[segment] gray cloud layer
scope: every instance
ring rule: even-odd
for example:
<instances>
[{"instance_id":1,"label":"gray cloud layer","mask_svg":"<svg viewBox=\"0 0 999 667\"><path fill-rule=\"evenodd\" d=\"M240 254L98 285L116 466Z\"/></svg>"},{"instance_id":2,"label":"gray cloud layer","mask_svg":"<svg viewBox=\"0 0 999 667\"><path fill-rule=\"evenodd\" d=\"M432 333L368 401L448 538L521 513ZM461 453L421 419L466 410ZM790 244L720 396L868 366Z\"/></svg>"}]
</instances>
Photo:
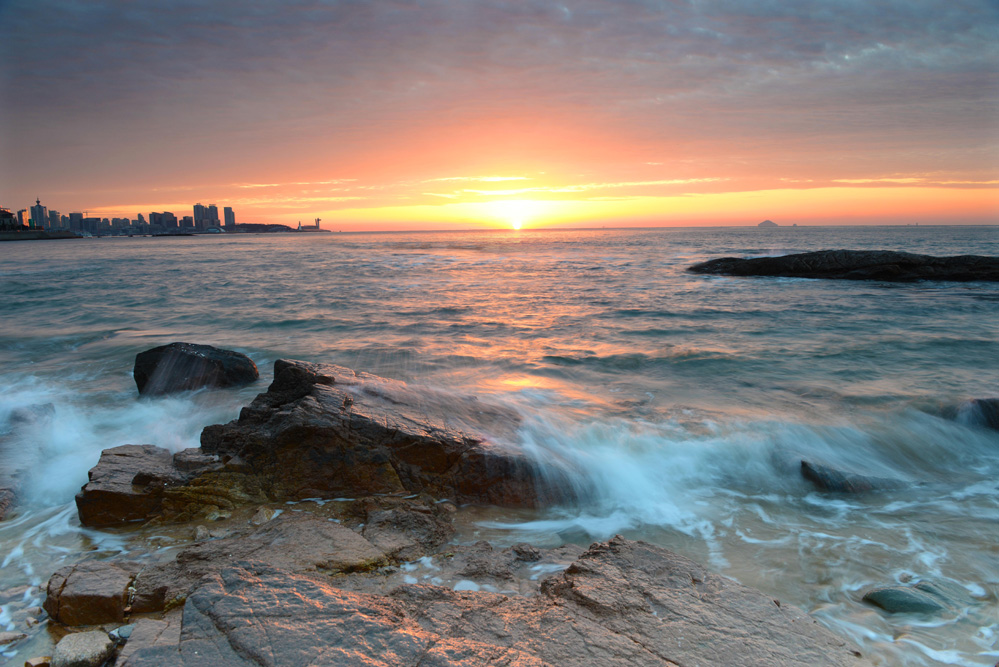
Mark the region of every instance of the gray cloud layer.
<instances>
[{"instance_id":1,"label":"gray cloud layer","mask_svg":"<svg viewBox=\"0 0 999 667\"><path fill-rule=\"evenodd\" d=\"M952 0L777 2L619 0L568 2L465 0L267 2L263 1L103 0L9 0L0 4L4 144L24 159L15 178L24 185L55 175L72 179L73 166L90 159L94 177L111 177L118 162L142 161L155 179L212 161L249 163L271 160L340 159L405 133L416 123L452 127L478 118L529 117L560 123L567 113L579 126L621 135L622 144L649 148L634 160L696 160L702 153L713 161L723 145L732 161L774 161L772 169L787 175L827 151L832 175L858 178L891 175L901 167L922 172L951 170L980 175L996 168L999 7L994 1ZM684 172L681 177L726 175Z\"/></svg>"}]
</instances>

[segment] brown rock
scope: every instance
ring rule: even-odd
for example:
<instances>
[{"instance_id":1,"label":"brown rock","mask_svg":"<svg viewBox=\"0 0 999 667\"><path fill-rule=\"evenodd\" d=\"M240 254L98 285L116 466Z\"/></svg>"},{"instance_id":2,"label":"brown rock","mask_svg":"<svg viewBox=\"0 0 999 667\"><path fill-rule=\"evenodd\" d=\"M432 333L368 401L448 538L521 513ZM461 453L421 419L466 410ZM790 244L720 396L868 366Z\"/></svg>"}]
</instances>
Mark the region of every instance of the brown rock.
<instances>
[{"instance_id":1,"label":"brown rock","mask_svg":"<svg viewBox=\"0 0 999 667\"><path fill-rule=\"evenodd\" d=\"M452 521L453 517L449 513L434 511L434 508L413 506L369 512L363 531L363 537L390 557L403 561L411 560L434 552L442 545L449 541L455 532Z\"/></svg>"},{"instance_id":2,"label":"brown rock","mask_svg":"<svg viewBox=\"0 0 999 667\"><path fill-rule=\"evenodd\" d=\"M88 526L104 526L148 519L161 513L165 491L183 484L198 472L218 467L217 459L198 450L185 450L173 456L165 449L151 445L125 445L104 450L97 465L89 471L89 481L75 497L81 523Z\"/></svg>"},{"instance_id":3,"label":"brown rock","mask_svg":"<svg viewBox=\"0 0 999 667\"><path fill-rule=\"evenodd\" d=\"M0 646L2 646L16 642L21 640L27 637L24 633L12 632L0 632Z\"/></svg>"},{"instance_id":4,"label":"brown rock","mask_svg":"<svg viewBox=\"0 0 999 667\"><path fill-rule=\"evenodd\" d=\"M795 607L776 605L770 597L708 572L691 561L651 545L617 538L590 548L568 570L546 581L540 595L530 598L479 592L459 592L435 586L402 586L389 596L349 592L301 575L290 574L262 564L241 563L206 578L185 602L183 629L175 646L134 650L127 667L167 664L228 666L266 664L334 664L345 667L387 663L399 667L502 664L520 666L601 667L739 665L748 667L869 665L855 651Z\"/></svg>"},{"instance_id":5,"label":"brown rock","mask_svg":"<svg viewBox=\"0 0 999 667\"><path fill-rule=\"evenodd\" d=\"M43 656L30 659L24 662L24 667L50 667L51 660L51 656Z\"/></svg>"},{"instance_id":6,"label":"brown rock","mask_svg":"<svg viewBox=\"0 0 999 667\"><path fill-rule=\"evenodd\" d=\"M136 564L122 561L86 561L59 569L49 580L44 608L52 620L69 626L94 625L123 621L129 595L129 588L139 568Z\"/></svg>"},{"instance_id":7,"label":"brown rock","mask_svg":"<svg viewBox=\"0 0 999 667\"><path fill-rule=\"evenodd\" d=\"M51 662L51 667L100 667L110 658L114 648L114 643L104 631L93 631L91 632L75 633L64 636L56 646Z\"/></svg>"},{"instance_id":8,"label":"brown rock","mask_svg":"<svg viewBox=\"0 0 999 667\"><path fill-rule=\"evenodd\" d=\"M176 654L180 640L181 624L181 614L179 610L173 613L168 614L161 620L146 618L138 619L125 645L121 650L116 663L116 667L127 667L133 655L141 652L147 656L156 654L162 650L163 658L160 664L165 665L176 664L170 658L171 653Z\"/></svg>"},{"instance_id":9,"label":"brown rock","mask_svg":"<svg viewBox=\"0 0 999 667\"><path fill-rule=\"evenodd\" d=\"M228 469L252 474L271 500L297 499L320 495L324 497L422 493L469 502L531 507L565 498L566 488L552 482L514 445L520 418L514 411L473 398L405 384L335 366L280 360L275 363L275 378L267 392L258 396L232 423L207 427L202 433L202 450L220 456ZM213 474L205 474L198 482L210 486Z\"/></svg>"},{"instance_id":10,"label":"brown rock","mask_svg":"<svg viewBox=\"0 0 999 667\"><path fill-rule=\"evenodd\" d=\"M9 488L0 488L0 520L4 520L13 508L16 499L16 495L13 489Z\"/></svg>"},{"instance_id":11,"label":"brown rock","mask_svg":"<svg viewBox=\"0 0 999 667\"><path fill-rule=\"evenodd\" d=\"M388 562L385 553L348 528L314 515L302 512L283 514L250 534L196 543L180 552L174 562L146 567L135 579L132 612L137 613L164 611L183 603L189 593L201 579L234 563L244 561L260 561L292 572L331 574L371 570Z\"/></svg>"}]
</instances>

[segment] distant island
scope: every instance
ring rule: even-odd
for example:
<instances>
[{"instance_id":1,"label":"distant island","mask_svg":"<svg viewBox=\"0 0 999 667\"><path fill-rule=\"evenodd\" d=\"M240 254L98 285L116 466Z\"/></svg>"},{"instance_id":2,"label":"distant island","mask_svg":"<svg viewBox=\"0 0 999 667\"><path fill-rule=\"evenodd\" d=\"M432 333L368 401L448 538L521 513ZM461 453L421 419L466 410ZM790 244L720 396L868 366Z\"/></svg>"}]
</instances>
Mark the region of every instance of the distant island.
<instances>
[{"instance_id":1,"label":"distant island","mask_svg":"<svg viewBox=\"0 0 999 667\"><path fill-rule=\"evenodd\" d=\"M775 223L768 219L761 222L756 226L760 227L764 227L768 228L773 227L778 227L777 223Z\"/></svg>"}]
</instances>

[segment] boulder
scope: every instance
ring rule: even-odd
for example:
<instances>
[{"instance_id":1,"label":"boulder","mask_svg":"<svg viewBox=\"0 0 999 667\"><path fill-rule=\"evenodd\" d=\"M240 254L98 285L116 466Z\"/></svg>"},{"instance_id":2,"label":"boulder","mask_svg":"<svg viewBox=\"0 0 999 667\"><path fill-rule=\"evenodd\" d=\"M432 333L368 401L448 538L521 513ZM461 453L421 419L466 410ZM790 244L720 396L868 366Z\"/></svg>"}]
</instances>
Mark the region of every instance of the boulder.
<instances>
[{"instance_id":1,"label":"boulder","mask_svg":"<svg viewBox=\"0 0 999 667\"><path fill-rule=\"evenodd\" d=\"M947 610L939 597L914 587L904 586L879 587L870 591L863 596L863 601L878 607L890 613L937 613Z\"/></svg>"},{"instance_id":2,"label":"boulder","mask_svg":"<svg viewBox=\"0 0 999 667\"><path fill-rule=\"evenodd\" d=\"M382 494L410 495L423 493L460 502L529 507L565 500L571 486L544 472L516 444L520 417L514 410L468 397L402 383L332 365L280 360L275 362L274 382L230 423L205 427L201 440L203 452L218 455L227 466L222 471L246 476L242 481L256 485L242 491L248 497L261 492L270 501L316 497L355 497ZM193 494L211 487L220 476L203 475L187 487ZM223 483L239 485L240 481L230 475Z\"/></svg>"},{"instance_id":3,"label":"boulder","mask_svg":"<svg viewBox=\"0 0 999 667\"><path fill-rule=\"evenodd\" d=\"M904 481L894 479L863 475L851 472L839 470L829 466L802 460L800 466L802 476L821 491L844 493L864 493L901 488L907 485Z\"/></svg>"},{"instance_id":4,"label":"boulder","mask_svg":"<svg viewBox=\"0 0 999 667\"><path fill-rule=\"evenodd\" d=\"M824 250L776 257L750 258L719 258L689 267L688 271L695 273L736 276L772 276L825 279L868 280L903 282L919 280L966 281L999 281L999 258L972 255L949 257L939 257L891 251Z\"/></svg>"},{"instance_id":5,"label":"boulder","mask_svg":"<svg viewBox=\"0 0 999 667\"><path fill-rule=\"evenodd\" d=\"M176 342L139 353L136 357L133 374L140 395L159 395L203 388L226 387L242 385L256 381L259 377L258 369L252 360L243 354L206 345Z\"/></svg>"},{"instance_id":6,"label":"boulder","mask_svg":"<svg viewBox=\"0 0 999 667\"><path fill-rule=\"evenodd\" d=\"M590 548L564 572L545 581L536 597L508 596L489 592L457 591L430 585L405 585L386 596L344 590L310 577L290 573L259 562L240 561L206 578L191 594L184 605L183 626L173 643L134 649L124 664L130 667L166 664L228 666L268 664L334 664L342 666L384 664L402 667L505 665L583 667L744 665L749 667L869 665L859 654L800 610L705 570L696 564L667 550L618 537Z\"/></svg>"},{"instance_id":7,"label":"boulder","mask_svg":"<svg viewBox=\"0 0 999 667\"><path fill-rule=\"evenodd\" d=\"M57 644L50 663L51 667L100 667L111 657L114 647L114 643L104 631L92 631L66 635Z\"/></svg>"},{"instance_id":8,"label":"boulder","mask_svg":"<svg viewBox=\"0 0 999 667\"><path fill-rule=\"evenodd\" d=\"M137 564L121 561L85 561L59 569L49 580L44 608L52 620L69 626L92 625L123 622L129 599L129 588L139 568Z\"/></svg>"},{"instance_id":9,"label":"boulder","mask_svg":"<svg viewBox=\"0 0 999 667\"><path fill-rule=\"evenodd\" d=\"M162 507L165 489L183 484L198 473L217 465L217 459L195 450L185 450L173 456L168 450L152 445L124 445L104 450L97 465L88 472L89 481L75 498L81 523L87 526L104 526L148 519L159 514Z\"/></svg>"}]
</instances>

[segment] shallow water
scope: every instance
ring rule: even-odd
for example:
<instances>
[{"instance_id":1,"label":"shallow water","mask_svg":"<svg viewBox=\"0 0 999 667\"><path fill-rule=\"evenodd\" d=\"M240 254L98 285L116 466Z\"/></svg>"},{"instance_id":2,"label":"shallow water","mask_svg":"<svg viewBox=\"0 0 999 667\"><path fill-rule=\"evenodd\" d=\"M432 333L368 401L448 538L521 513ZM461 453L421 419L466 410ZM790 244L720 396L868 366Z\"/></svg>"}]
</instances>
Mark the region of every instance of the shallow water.
<instances>
[{"instance_id":1,"label":"shallow water","mask_svg":"<svg viewBox=\"0 0 999 667\"><path fill-rule=\"evenodd\" d=\"M271 362L282 357L331 362L399 379L475 394L516 407L524 414L521 443L538 458L570 471L588 499L579 505L537 513L475 508L463 512L460 539L584 544L619 532L674 548L731 577L805 609L886 665L996 664L999 650L999 434L937 416L967 398L999 395L999 287L994 284L894 284L696 276L683 271L689 264L720 256L755 256L831 248L882 248L934 254L999 254L999 228L885 228L674 229L102 239L0 244L0 383L0 440L6 468L22 469L23 508L0 528L0 591L43 584L54 569L87 553L107 554L139 548L122 532L81 530L69 504L104 447L149 442L175 450L196 445L203 426L230 420L269 380ZM262 382L248 388L137 400L131 370L136 352L176 340L214 344L248 353L262 369ZM954 608L937 617L889 616L859 601L874 586L921 579L953 587ZM800 477L802 458L904 482L903 487L863 497L818 493ZM15 626L18 619L0 614L0 625ZM23 408L52 404L29 415Z\"/></svg>"}]
</instances>

